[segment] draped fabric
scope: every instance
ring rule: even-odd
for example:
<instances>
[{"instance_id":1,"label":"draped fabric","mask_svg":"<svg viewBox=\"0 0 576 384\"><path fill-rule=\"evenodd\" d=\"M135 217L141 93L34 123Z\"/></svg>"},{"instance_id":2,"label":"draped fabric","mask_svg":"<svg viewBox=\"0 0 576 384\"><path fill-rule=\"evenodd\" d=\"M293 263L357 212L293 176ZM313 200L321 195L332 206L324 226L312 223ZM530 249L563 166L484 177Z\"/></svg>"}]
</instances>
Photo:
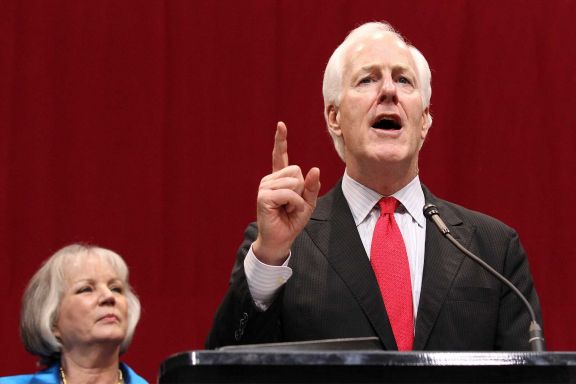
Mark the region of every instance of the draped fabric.
<instances>
[{"instance_id":1,"label":"draped fabric","mask_svg":"<svg viewBox=\"0 0 576 384\"><path fill-rule=\"evenodd\" d=\"M45 258L64 245L78 241L95 243L118 251L129 263L132 282L142 301L143 316L132 345L124 360L150 381L155 380L160 362L174 352L201 348L217 306L226 289L230 270L246 224L255 219L255 197L259 180L271 170L270 157L276 120L287 122L290 161L307 169L320 166L324 193L342 174L344 167L334 151L323 121L321 87L323 69L332 51L351 28L366 21L388 20L425 54L432 68L432 113L434 121L420 158L420 178L436 195L497 217L517 229L527 250L541 299L548 346L553 350L576 350L576 332L569 326L575 315L573 284L576 262L573 243L576 185L574 108L576 81L576 2L572 0L481 1L247 0L237 2L202 0L163 1L1 0L0 5L0 296L3 304L0 331L4 353L0 365L2 375L35 371L34 359L26 354L17 336L20 298L26 283Z\"/></svg>"}]
</instances>

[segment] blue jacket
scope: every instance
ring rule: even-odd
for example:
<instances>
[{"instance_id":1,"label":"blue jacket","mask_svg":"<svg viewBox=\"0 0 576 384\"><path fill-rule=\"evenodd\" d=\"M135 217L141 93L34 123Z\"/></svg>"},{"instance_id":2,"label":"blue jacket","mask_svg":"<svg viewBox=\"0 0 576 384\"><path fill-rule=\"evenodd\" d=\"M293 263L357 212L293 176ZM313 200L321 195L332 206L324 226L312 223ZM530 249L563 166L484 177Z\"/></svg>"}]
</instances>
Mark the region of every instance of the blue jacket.
<instances>
[{"instance_id":1,"label":"blue jacket","mask_svg":"<svg viewBox=\"0 0 576 384\"><path fill-rule=\"evenodd\" d=\"M59 372L60 366L59 362L41 371L39 371L33 374L28 374L4 377L0 379L0 384L60 384L60 374ZM125 383L130 384L148 384L148 382L137 374L125 364L121 363L121 367Z\"/></svg>"}]
</instances>

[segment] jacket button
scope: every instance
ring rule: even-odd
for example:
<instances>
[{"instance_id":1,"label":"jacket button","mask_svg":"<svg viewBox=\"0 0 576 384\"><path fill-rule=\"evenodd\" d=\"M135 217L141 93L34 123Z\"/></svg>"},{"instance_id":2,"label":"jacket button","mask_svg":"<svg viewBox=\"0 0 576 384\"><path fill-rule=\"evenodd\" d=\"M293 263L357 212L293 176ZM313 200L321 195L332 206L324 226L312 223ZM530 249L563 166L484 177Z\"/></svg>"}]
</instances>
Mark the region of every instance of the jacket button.
<instances>
[{"instance_id":1,"label":"jacket button","mask_svg":"<svg viewBox=\"0 0 576 384\"><path fill-rule=\"evenodd\" d=\"M239 324L241 329L244 329L248 320L248 314L245 312L244 312L241 319L240 320Z\"/></svg>"}]
</instances>

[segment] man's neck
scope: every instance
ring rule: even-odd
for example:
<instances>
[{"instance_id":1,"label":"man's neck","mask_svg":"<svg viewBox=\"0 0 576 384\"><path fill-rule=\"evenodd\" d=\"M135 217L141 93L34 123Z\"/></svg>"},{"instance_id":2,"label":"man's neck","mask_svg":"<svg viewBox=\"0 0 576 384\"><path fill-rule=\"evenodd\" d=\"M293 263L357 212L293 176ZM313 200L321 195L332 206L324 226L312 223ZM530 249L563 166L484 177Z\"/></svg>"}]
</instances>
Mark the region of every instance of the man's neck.
<instances>
[{"instance_id":1,"label":"man's neck","mask_svg":"<svg viewBox=\"0 0 576 384\"><path fill-rule=\"evenodd\" d=\"M418 166L407 169L400 169L397 167L383 167L375 171L366 172L362 170L347 168L346 173L353 179L359 183L379 193L384 196L390 196L403 188L411 182L418 174Z\"/></svg>"}]
</instances>

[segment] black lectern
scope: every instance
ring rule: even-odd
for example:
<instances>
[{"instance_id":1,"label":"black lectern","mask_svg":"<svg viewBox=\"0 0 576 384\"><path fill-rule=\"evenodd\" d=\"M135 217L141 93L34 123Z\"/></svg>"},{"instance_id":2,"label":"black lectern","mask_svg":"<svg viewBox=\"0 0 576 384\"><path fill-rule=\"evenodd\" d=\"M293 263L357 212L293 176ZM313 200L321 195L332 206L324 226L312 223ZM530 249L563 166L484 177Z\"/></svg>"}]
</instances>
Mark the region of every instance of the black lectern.
<instances>
[{"instance_id":1,"label":"black lectern","mask_svg":"<svg viewBox=\"0 0 576 384\"><path fill-rule=\"evenodd\" d=\"M367 350L294 350L273 347L262 349L236 349L212 351L194 351L176 354L164 361L160 371L159 383L576 383L576 353L568 352L394 352Z\"/></svg>"},{"instance_id":2,"label":"black lectern","mask_svg":"<svg viewBox=\"0 0 576 384\"><path fill-rule=\"evenodd\" d=\"M159 383L451 383L576 383L576 352L394 352L382 351L379 339L375 337L365 338L341 339L225 347L215 351L193 351L176 354L164 361L160 370Z\"/></svg>"}]
</instances>

